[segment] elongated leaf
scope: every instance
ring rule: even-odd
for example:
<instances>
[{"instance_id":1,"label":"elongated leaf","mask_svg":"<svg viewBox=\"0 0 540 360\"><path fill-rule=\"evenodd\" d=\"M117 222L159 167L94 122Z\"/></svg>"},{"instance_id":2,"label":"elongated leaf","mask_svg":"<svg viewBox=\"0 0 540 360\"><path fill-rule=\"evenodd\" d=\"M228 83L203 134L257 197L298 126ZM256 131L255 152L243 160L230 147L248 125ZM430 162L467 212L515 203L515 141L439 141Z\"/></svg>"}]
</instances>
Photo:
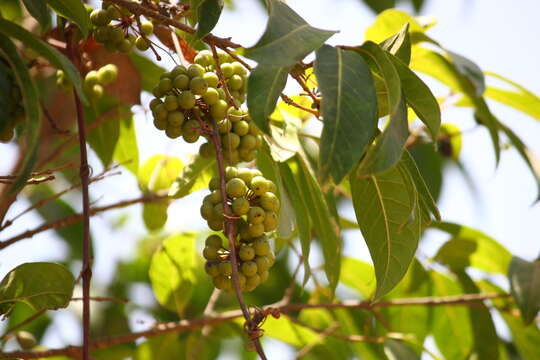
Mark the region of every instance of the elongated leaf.
<instances>
[{"instance_id":1,"label":"elongated leaf","mask_svg":"<svg viewBox=\"0 0 540 360\"><path fill-rule=\"evenodd\" d=\"M375 273L372 265L355 258L345 256L342 259L341 265L340 282L356 290L366 299L372 296L375 290L376 283L375 282ZM358 275L362 273L362 277Z\"/></svg>"},{"instance_id":2,"label":"elongated leaf","mask_svg":"<svg viewBox=\"0 0 540 360\"><path fill-rule=\"evenodd\" d=\"M290 66L279 67L277 66L267 66L259 65L251 72L248 80L247 103L250 115L259 129L268 134L270 133L270 128L268 122L268 118L273 112L279 97L286 84L288 75L291 68Z\"/></svg>"},{"instance_id":3,"label":"elongated leaf","mask_svg":"<svg viewBox=\"0 0 540 360\"><path fill-rule=\"evenodd\" d=\"M162 247L156 251L152 258L149 270L150 281L155 295L160 304L166 308L177 313L182 316L185 306L189 303L193 289L197 282L197 278L195 275L195 267L199 265L197 260L198 256L195 249L195 236L192 232L169 236L163 243Z\"/></svg>"},{"instance_id":4,"label":"elongated leaf","mask_svg":"<svg viewBox=\"0 0 540 360\"><path fill-rule=\"evenodd\" d=\"M106 97L100 101L101 105L99 110L96 106L84 108L85 114L85 121L88 123L93 123L102 117L107 118L91 132L87 135L87 140L89 144L98 156L105 168L109 167L114 155L114 151L117 145L120 135L120 120L118 112L115 110L118 105L118 101L110 97ZM111 111L113 114L109 115Z\"/></svg>"},{"instance_id":5,"label":"elongated leaf","mask_svg":"<svg viewBox=\"0 0 540 360\"><path fill-rule=\"evenodd\" d=\"M26 147L23 161L18 175L8 192L15 193L24 186L33 169L37 158L38 138L41 126L41 110L38 91L35 82L29 73L25 63L19 55L15 46L9 38L0 34L0 52L10 64L22 94L25 111L26 120L25 125L25 133ZM2 27L1 22L7 22L0 18L0 32Z\"/></svg>"},{"instance_id":6,"label":"elongated leaf","mask_svg":"<svg viewBox=\"0 0 540 360\"><path fill-rule=\"evenodd\" d=\"M162 335L151 337L138 345L134 355L134 360L143 360L166 359L173 359L185 354L186 348L185 341L180 339L178 333L174 332L172 333L166 333Z\"/></svg>"},{"instance_id":7,"label":"elongated leaf","mask_svg":"<svg viewBox=\"0 0 540 360\"><path fill-rule=\"evenodd\" d=\"M321 338L315 332L311 330L296 324L286 318L274 319L273 317L269 316L266 321L263 328L265 329L265 335L275 338L295 347L299 347L320 342Z\"/></svg>"},{"instance_id":8,"label":"elongated leaf","mask_svg":"<svg viewBox=\"0 0 540 360\"><path fill-rule=\"evenodd\" d=\"M311 219L311 223L314 229L323 251L325 273L329 281L331 289L335 289L339 278L341 254L341 250L342 246L339 234L339 228L329 210L320 186L308 169L306 163L297 154L292 162L289 164L297 182L297 186L300 191L300 195L305 201L306 206Z\"/></svg>"},{"instance_id":9,"label":"elongated leaf","mask_svg":"<svg viewBox=\"0 0 540 360\"><path fill-rule=\"evenodd\" d=\"M381 49L377 44L371 42L367 42L357 50L378 68L386 86L388 99L389 123L387 127L378 138L375 145L370 148L358 168L357 172L359 176L366 176L383 172L389 169L397 163L401 157L408 134L407 110L405 104L405 100L402 93L401 83L398 72L390 59L390 55Z\"/></svg>"},{"instance_id":10,"label":"elongated leaf","mask_svg":"<svg viewBox=\"0 0 540 360\"><path fill-rule=\"evenodd\" d=\"M380 298L396 286L406 273L416 250L421 230L421 217L417 194L411 179L397 167L380 174L359 179L354 173L349 177L354 208L359 225L370 252L375 268L377 283L375 298Z\"/></svg>"},{"instance_id":11,"label":"elongated leaf","mask_svg":"<svg viewBox=\"0 0 540 360\"><path fill-rule=\"evenodd\" d=\"M21 302L26 304L36 311L47 309L52 310L65 307L69 304L72 295L74 284L74 278L70 271L60 264L43 262L36 262L34 263L26 263L18 266L9 272L0 283L0 315L6 314L15 302Z\"/></svg>"},{"instance_id":12,"label":"elongated leaf","mask_svg":"<svg viewBox=\"0 0 540 360\"><path fill-rule=\"evenodd\" d=\"M137 139L134 120L132 116L127 116L118 120L120 128L119 129L119 137L114 150L113 159L119 163L123 163L126 168L136 175L138 173L139 161L139 155Z\"/></svg>"},{"instance_id":13,"label":"elongated leaf","mask_svg":"<svg viewBox=\"0 0 540 360\"><path fill-rule=\"evenodd\" d=\"M63 17L68 19L77 25L82 32L84 37L86 38L90 29L91 25L89 15L85 8L83 3L79 0L46 0L49 6L58 14Z\"/></svg>"},{"instance_id":14,"label":"elongated leaf","mask_svg":"<svg viewBox=\"0 0 540 360\"><path fill-rule=\"evenodd\" d=\"M210 180L214 172L215 159L204 158L200 156L195 156L190 163L185 166L178 177L172 185L169 191L169 195L175 198L182 198L193 192L207 187Z\"/></svg>"},{"instance_id":15,"label":"elongated leaf","mask_svg":"<svg viewBox=\"0 0 540 360\"><path fill-rule=\"evenodd\" d=\"M433 308L433 314L432 333L438 349L445 359L466 359L469 355L473 347L472 330L466 307L452 306L438 306ZM462 294L463 292L458 282L440 273L432 272L431 276L433 282L434 296L449 296Z\"/></svg>"},{"instance_id":16,"label":"elongated leaf","mask_svg":"<svg viewBox=\"0 0 540 360\"><path fill-rule=\"evenodd\" d=\"M507 274L511 259L511 255L509 251L495 240L487 235L479 231L466 226L453 223L442 222L433 224L432 227L446 232L452 236L451 240L445 243L438 251L435 257L436 260L454 269L461 270L469 266L491 273Z\"/></svg>"},{"instance_id":17,"label":"elongated leaf","mask_svg":"<svg viewBox=\"0 0 540 360\"><path fill-rule=\"evenodd\" d=\"M539 161L526 146L518 136L508 127L501 123L498 125L508 138L519 154L526 163L530 170L537 184L538 192L535 202L540 201L540 163Z\"/></svg>"},{"instance_id":18,"label":"elongated leaf","mask_svg":"<svg viewBox=\"0 0 540 360\"><path fill-rule=\"evenodd\" d=\"M37 20L41 27L42 32L46 30L50 27L50 18L46 2L42 0L23 0L24 5L30 14Z\"/></svg>"},{"instance_id":19,"label":"elongated leaf","mask_svg":"<svg viewBox=\"0 0 540 360\"><path fill-rule=\"evenodd\" d=\"M175 181L184 167L183 161L175 157L166 155L157 154L148 159L139 169L138 178L139 187L142 191L149 192L158 192L162 190L168 190Z\"/></svg>"},{"instance_id":20,"label":"elongated leaf","mask_svg":"<svg viewBox=\"0 0 540 360\"><path fill-rule=\"evenodd\" d=\"M408 23L410 32L418 32L423 33L424 31L423 27L411 15L404 11L396 9L389 9L378 15L374 23L365 30L365 41L369 40L378 43L382 42L400 32Z\"/></svg>"},{"instance_id":21,"label":"elongated leaf","mask_svg":"<svg viewBox=\"0 0 540 360\"><path fill-rule=\"evenodd\" d=\"M511 287L511 292L521 312L522 318L526 325L531 324L540 310L540 259L530 262L514 256L510 265L508 275Z\"/></svg>"},{"instance_id":22,"label":"elongated leaf","mask_svg":"<svg viewBox=\"0 0 540 360\"><path fill-rule=\"evenodd\" d=\"M475 63L468 59L463 56L453 52L446 50L447 53L458 72L468 80L472 86L474 90L474 94L478 97L484 96L485 88L485 80L484 75L480 68Z\"/></svg>"},{"instance_id":23,"label":"elongated leaf","mask_svg":"<svg viewBox=\"0 0 540 360\"><path fill-rule=\"evenodd\" d=\"M390 359L411 360L419 360L420 356L410 347L404 343L404 342L392 339L387 339L384 343L384 349L385 353Z\"/></svg>"},{"instance_id":24,"label":"elongated leaf","mask_svg":"<svg viewBox=\"0 0 540 360\"><path fill-rule=\"evenodd\" d=\"M406 64L396 57L390 55L390 58L395 66L400 76L402 89L408 105L412 107L417 115L428 128L434 142L436 141L441 121L441 114L439 104L429 88L414 72L410 70Z\"/></svg>"},{"instance_id":25,"label":"elongated leaf","mask_svg":"<svg viewBox=\"0 0 540 360\"><path fill-rule=\"evenodd\" d=\"M381 48L386 51L400 59L407 67L410 62L411 56L411 46L409 32L409 23L406 23L398 33L392 36L380 43Z\"/></svg>"},{"instance_id":26,"label":"elongated leaf","mask_svg":"<svg viewBox=\"0 0 540 360\"><path fill-rule=\"evenodd\" d=\"M513 87L513 90L506 90L493 87L489 87L486 89L485 96L501 103L512 107L540 121L540 98L536 95L518 84L500 75L490 72L486 72L487 75L494 77L505 82Z\"/></svg>"},{"instance_id":27,"label":"elongated leaf","mask_svg":"<svg viewBox=\"0 0 540 360\"><path fill-rule=\"evenodd\" d=\"M325 45L316 52L315 71L323 98L322 99L321 108L324 124L321 137L320 160L320 170L322 179L326 180L331 176L336 184L339 184L361 158L374 135L377 124L377 101L372 77L366 62L357 53Z\"/></svg>"},{"instance_id":28,"label":"elongated leaf","mask_svg":"<svg viewBox=\"0 0 540 360\"><path fill-rule=\"evenodd\" d=\"M67 79L73 84L79 97L84 104L89 104L82 88L82 85L80 75L74 65L62 54L23 28L15 24L4 19L0 18L0 32L7 36L18 40L34 50L49 61L53 65L59 69L62 69L66 75Z\"/></svg>"},{"instance_id":29,"label":"elongated leaf","mask_svg":"<svg viewBox=\"0 0 540 360\"><path fill-rule=\"evenodd\" d=\"M285 163L278 163L281 177L285 188L290 198L295 214L295 224L301 244L304 268L304 278L303 283L305 285L311 275L309 264L309 257L312 237L311 236L311 221L306 203L301 191L289 166Z\"/></svg>"},{"instance_id":30,"label":"elongated leaf","mask_svg":"<svg viewBox=\"0 0 540 360\"><path fill-rule=\"evenodd\" d=\"M311 26L288 6L284 3L277 0L271 0L270 13L269 19L264 33L257 43L253 47L246 49L244 55L249 58L255 60L260 64L275 66L289 66L301 60L307 55L313 51L317 50L326 40L336 32L318 29Z\"/></svg>"},{"instance_id":31,"label":"elongated leaf","mask_svg":"<svg viewBox=\"0 0 540 360\"><path fill-rule=\"evenodd\" d=\"M199 24L197 29L196 38L201 39L205 36L211 32L216 25L219 19L224 5L223 0L205 0L198 9L198 14Z\"/></svg>"}]
</instances>

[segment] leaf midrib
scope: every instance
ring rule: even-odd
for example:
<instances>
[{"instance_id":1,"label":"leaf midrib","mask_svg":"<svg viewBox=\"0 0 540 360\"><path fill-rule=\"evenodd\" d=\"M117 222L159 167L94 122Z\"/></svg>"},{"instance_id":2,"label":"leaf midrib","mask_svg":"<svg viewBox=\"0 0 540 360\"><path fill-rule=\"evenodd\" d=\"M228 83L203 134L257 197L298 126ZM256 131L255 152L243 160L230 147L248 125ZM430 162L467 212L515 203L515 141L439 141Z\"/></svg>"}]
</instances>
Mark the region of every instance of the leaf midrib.
<instances>
[{"instance_id":1,"label":"leaf midrib","mask_svg":"<svg viewBox=\"0 0 540 360\"><path fill-rule=\"evenodd\" d=\"M381 208L381 213L383 217L384 221L385 233L385 239L387 243L386 261L385 268L384 278L382 279L384 284L387 278L390 266L391 248L390 230L388 223L388 217L382 195L381 190L376 177L374 176L369 176L372 180L377 193L377 198L379 201ZM382 289L382 283L380 287Z\"/></svg>"}]
</instances>

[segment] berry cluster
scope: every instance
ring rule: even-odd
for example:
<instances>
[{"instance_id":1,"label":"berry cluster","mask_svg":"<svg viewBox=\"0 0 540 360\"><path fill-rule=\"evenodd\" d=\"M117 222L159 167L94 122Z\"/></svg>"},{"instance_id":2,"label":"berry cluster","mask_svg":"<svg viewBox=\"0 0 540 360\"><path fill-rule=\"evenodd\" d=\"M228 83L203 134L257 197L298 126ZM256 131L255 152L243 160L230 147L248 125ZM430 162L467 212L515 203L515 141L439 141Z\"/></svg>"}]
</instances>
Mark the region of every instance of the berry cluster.
<instances>
[{"instance_id":1,"label":"berry cluster","mask_svg":"<svg viewBox=\"0 0 540 360\"><path fill-rule=\"evenodd\" d=\"M83 83L83 87L86 94L91 98L96 100L102 97L104 91L103 86L116 81L118 74L118 67L113 64L108 64L96 70L90 70L85 76ZM56 77L57 85L65 90L69 90L71 88L71 84L62 70L57 70Z\"/></svg>"},{"instance_id":2,"label":"berry cluster","mask_svg":"<svg viewBox=\"0 0 540 360\"><path fill-rule=\"evenodd\" d=\"M0 114L0 142L8 142L13 138L15 131L15 127L23 121L25 117L25 112L22 99L22 94L19 86L13 75L11 69L6 61L0 57L0 83L8 89L4 92L11 94L8 97L0 99L0 105L1 109Z\"/></svg>"},{"instance_id":3,"label":"berry cluster","mask_svg":"<svg viewBox=\"0 0 540 360\"><path fill-rule=\"evenodd\" d=\"M104 44L105 48L110 52L114 52L118 51L124 53L130 52L134 46L141 51L147 50L150 46L150 44L146 37L153 33L153 24L150 22L142 22L138 32L138 36L129 33L128 30L132 25L134 17L129 11L105 1L102 4L102 9L95 9L90 14L90 19L95 28L93 32L93 36L96 41ZM110 23L115 20L115 23Z\"/></svg>"},{"instance_id":4,"label":"berry cluster","mask_svg":"<svg viewBox=\"0 0 540 360\"><path fill-rule=\"evenodd\" d=\"M238 260L240 276L240 283L242 290L251 291L268 277L268 270L273 264L275 260L265 233L274 231L277 227L277 213L281 204L275 194L276 188L273 182L264 178L259 170L243 168L227 167L225 177L226 181L227 203L231 208L233 215L237 217L238 233ZM208 274L214 278L214 284L218 289L232 290L230 276L232 272L229 251L223 247L220 237L214 235L207 239L203 255L208 261L205 268ZM224 225L223 199L219 190L219 180L216 176L210 182L209 187L212 193L206 196L201 207L201 216L207 220L210 229L217 231L222 230Z\"/></svg>"},{"instance_id":5,"label":"berry cluster","mask_svg":"<svg viewBox=\"0 0 540 360\"><path fill-rule=\"evenodd\" d=\"M182 136L185 141L189 143L197 142L201 134L205 134L204 129L212 129L211 123L216 122L221 138L225 159L229 164L233 165L241 161L251 161L255 159L256 151L262 144L262 139L259 131L246 112L228 104L225 91L216 72L214 59L209 51L205 50L198 53L195 59L195 63L186 68L181 65L177 66L169 72L162 74L159 82L152 91L155 98L149 103L153 114L155 127L160 130L164 130L168 137L175 138ZM231 57L227 53L219 51L218 55L221 62L220 67L232 97L237 105L245 101L245 93L247 70L238 62L233 62ZM204 157L214 156L214 151L211 143L206 143L201 146L199 153Z\"/></svg>"}]
</instances>

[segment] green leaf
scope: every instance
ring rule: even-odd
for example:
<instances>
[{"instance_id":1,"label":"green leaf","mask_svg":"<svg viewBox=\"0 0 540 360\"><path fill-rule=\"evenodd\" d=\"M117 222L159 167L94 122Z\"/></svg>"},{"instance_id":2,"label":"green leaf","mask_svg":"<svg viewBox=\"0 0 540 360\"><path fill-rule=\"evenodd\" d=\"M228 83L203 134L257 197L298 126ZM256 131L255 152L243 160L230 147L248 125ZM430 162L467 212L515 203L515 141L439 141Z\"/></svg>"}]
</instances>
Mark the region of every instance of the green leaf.
<instances>
[{"instance_id":1,"label":"green leaf","mask_svg":"<svg viewBox=\"0 0 540 360\"><path fill-rule=\"evenodd\" d=\"M198 255L195 248L195 234L191 233L182 233L184 234L173 235L164 240L163 245L153 254L149 270L149 275L153 291L159 303L166 308L182 316L184 309L189 302L195 285L197 284L197 279L195 275L195 268L200 265L198 259Z\"/></svg>"},{"instance_id":2,"label":"green leaf","mask_svg":"<svg viewBox=\"0 0 540 360\"><path fill-rule=\"evenodd\" d=\"M441 114L439 104L429 88L414 72L410 70L408 66L396 57L390 56L391 59L400 76L402 89L408 105L413 108L413 109L418 116L427 127L433 140L436 141L441 121Z\"/></svg>"},{"instance_id":3,"label":"green leaf","mask_svg":"<svg viewBox=\"0 0 540 360\"><path fill-rule=\"evenodd\" d=\"M60 264L43 262L37 262L22 264L11 270L3 279L0 283L0 315L6 314L13 305L17 302L21 302L31 307L34 311L38 311L46 309L51 310L66 307L69 303L72 295L74 284L74 278L70 271Z\"/></svg>"},{"instance_id":4,"label":"green leaf","mask_svg":"<svg viewBox=\"0 0 540 360\"><path fill-rule=\"evenodd\" d=\"M0 15L9 21L13 21L18 23L22 20L23 14L22 10L22 6L19 0L3 0L0 4Z\"/></svg>"},{"instance_id":5,"label":"green leaf","mask_svg":"<svg viewBox=\"0 0 540 360\"><path fill-rule=\"evenodd\" d=\"M512 144L526 163L530 170L537 184L538 192L535 202L540 201L540 163L539 161L530 150L514 132L508 127L501 123L498 125L508 138Z\"/></svg>"},{"instance_id":6,"label":"green leaf","mask_svg":"<svg viewBox=\"0 0 540 360\"><path fill-rule=\"evenodd\" d=\"M113 158L119 163L123 163L126 168L134 174L137 175L139 166L139 155L137 139L133 116L129 116L118 119L119 125L119 136L114 151Z\"/></svg>"},{"instance_id":7,"label":"green leaf","mask_svg":"<svg viewBox=\"0 0 540 360\"><path fill-rule=\"evenodd\" d=\"M170 188L169 195L177 199L184 197L193 192L207 187L210 180L214 173L215 159L205 158L197 155L182 169L179 175Z\"/></svg>"},{"instance_id":8,"label":"green leaf","mask_svg":"<svg viewBox=\"0 0 540 360\"><path fill-rule=\"evenodd\" d=\"M244 55L256 61L260 64L275 66L289 66L301 60L307 55L318 48L331 36L337 32L318 29L311 26L288 6L284 3L277 0L271 0L270 13L269 19L264 33L257 43L252 47L245 50Z\"/></svg>"},{"instance_id":9,"label":"green leaf","mask_svg":"<svg viewBox=\"0 0 540 360\"><path fill-rule=\"evenodd\" d=\"M83 34L84 38L86 38L91 27L89 15L82 1L78 0L46 0L49 6L59 15L69 20L77 25Z\"/></svg>"},{"instance_id":10,"label":"green leaf","mask_svg":"<svg viewBox=\"0 0 540 360\"><path fill-rule=\"evenodd\" d=\"M442 186L442 182L443 180L442 175L443 161L441 157L431 144L425 143L427 144L418 144L408 150L413 157L416 165L426 183L426 184L435 201L439 198Z\"/></svg>"},{"instance_id":11,"label":"green leaf","mask_svg":"<svg viewBox=\"0 0 540 360\"><path fill-rule=\"evenodd\" d=\"M344 256L341 263L340 282L356 290L366 299L372 296L375 290L376 283L375 282L375 274L373 266L366 262L350 257ZM362 273L362 277L358 275Z\"/></svg>"},{"instance_id":12,"label":"green leaf","mask_svg":"<svg viewBox=\"0 0 540 360\"><path fill-rule=\"evenodd\" d=\"M321 108L324 125L321 137L320 160L320 170L322 179L326 181L330 175L336 184L340 183L361 158L374 135L377 124L377 102L372 77L366 62L356 53L325 45L316 52L315 71L322 96Z\"/></svg>"},{"instance_id":13,"label":"green leaf","mask_svg":"<svg viewBox=\"0 0 540 360\"><path fill-rule=\"evenodd\" d=\"M540 121L540 98L525 88L514 82L500 75L490 72L486 72L487 75L494 77L505 82L514 88L511 90L506 90L493 87L489 87L486 89L485 96L503 104L510 106Z\"/></svg>"},{"instance_id":14,"label":"green leaf","mask_svg":"<svg viewBox=\"0 0 540 360\"><path fill-rule=\"evenodd\" d=\"M508 270L512 256L509 251L495 240L487 235L479 231L469 227L453 223L443 222L433 224L432 227L443 231L451 235L453 237L441 247L436 254L435 259L453 269L461 270L471 266L489 273L493 273L506 274Z\"/></svg>"},{"instance_id":15,"label":"green leaf","mask_svg":"<svg viewBox=\"0 0 540 360\"><path fill-rule=\"evenodd\" d=\"M180 340L178 333L172 332L149 338L145 341L139 344L134 355L134 360L144 360L167 359L175 359L180 358L185 352L185 342Z\"/></svg>"},{"instance_id":16,"label":"green leaf","mask_svg":"<svg viewBox=\"0 0 540 360\"><path fill-rule=\"evenodd\" d=\"M119 112L127 110L124 108L118 108L118 101L112 97L105 97L100 100L99 104L91 107L84 107L84 111L85 121L89 124L96 122L102 117L106 118L100 125L96 127L88 134L87 139L89 144L98 156L105 168L109 167L113 157L116 146L120 136L120 125Z\"/></svg>"},{"instance_id":17,"label":"green leaf","mask_svg":"<svg viewBox=\"0 0 540 360\"><path fill-rule=\"evenodd\" d=\"M162 73L164 73L166 70L152 61L146 57L132 50L128 55L131 61L138 71L142 78L142 82L141 86L143 91L151 92L156 84L156 79L159 79Z\"/></svg>"},{"instance_id":18,"label":"green leaf","mask_svg":"<svg viewBox=\"0 0 540 360\"><path fill-rule=\"evenodd\" d=\"M293 173L287 163L278 163L281 177L284 186L290 199L295 215L295 223L301 245L304 268L304 277L303 284L306 284L311 274L309 263L309 257L312 237L311 234L311 219L309 213L308 207Z\"/></svg>"},{"instance_id":19,"label":"green leaf","mask_svg":"<svg viewBox=\"0 0 540 360\"><path fill-rule=\"evenodd\" d=\"M46 2L42 0L23 0L24 5L30 14L37 20L41 27L42 32L46 30L50 27L50 18Z\"/></svg>"},{"instance_id":20,"label":"green leaf","mask_svg":"<svg viewBox=\"0 0 540 360\"><path fill-rule=\"evenodd\" d=\"M433 314L432 333L437 347L445 359L467 359L473 347L472 330L466 307L454 306L436 306L433 310ZM447 296L464 294L458 282L449 277L435 272L431 272L434 292L433 296Z\"/></svg>"},{"instance_id":21,"label":"green leaf","mask_svg":"<svg viewBox=\"0 0 540 360\"><path fill-rule=\"evenodd\" d=\"M150 158L139 168L138 177L139 188L145 192L158 192L162 190L169 190L171 186L176 180L181 172L184 168L183 162L178 158L166 155L156 154Z\"/></svg>"},{"instance_id":22,"label":"green leaf","mask_svg":"<svg viewBox=\"0 0 540 360\"><path fill-rule=\"evenodd\" d=\"M411 360L419 360L420 356L413 350L407 345L404 342L392 339L388 339L384 341L384 349L385 353L390 359Z\"/></svg>"},{"instance_id":23,"label":"green leaf","mask_svg":"<svg viewBox=\"0 0 540 360\"><path fill-rule=\"evenodd\" d=\"M446 50L453 64L459 73L470 82L474 90L475 97L480 97L484 95L485 89L485 80L484 75L480 68L475 63L459 54Z\"/></svg>"},{"instance_id":24,"label":"green leaf","mask_svg":"<svg viewBox=\"0 0 540 360\"><path fill-rule=\"evenodd\" d=\"M288 344L297 347L301 347L310 344L315 344L321 342L321 339L319 335L313 331L304 327L294 323L286 317L281 317L280 319L276 319L271 316L268 316L264 324L265 335L275 338Z\"/></svg>"},{"instance_id":25,"label":"green leaf","mask_svg":"<svg viewBox=\"0 0 540 360\"><path fill-rule=\"evenodd\" d=\"M398 72L390 59L390 55L381 49L377 44L370 42L366 42L365 44L356 49L377 67L381 74L387 89L388 103L388 108L390 116L389 123L387 127L378 138L375 144L368 151L357 170L358 176L365 176L380 173L389 169L397 163L401 157L408 134L407 109L405 105L405 100L402 93L401 83Z\"/></svg>"},{"instance_id":26,"label":"green leaf","mask_svg":"<svg viewBox=\"0 0 540 360\"><path fill-rule=\"evenodd\" d=\"M37 159L38 139L41 126L41 109L38 90L35 83L28 70L23 60L19 55L14 43L6 36L0 35L0 52L10 64L22 94L25 111L26 122L25 123L25 146L24 157L17 177L9 190L10 193L15 193L24 186L32 171ZM2 27L2 23L6 23L6 21L0 18L0 32Z\"/></svg>"},{"instance_id":27,"label":"green leaf","mask_svg":"<svg viewBox=\"0 0 540 360\"><path fill-rule=\"evenodd\" d=\"M419 32L423 34L424 30L422 27L411 15L404 11L395 9L389 9L378 15L375 21L365 32L365 41L369 40L378 43L382 42L400 32L408 23L410 32Z\"/></svg>"},{"instance_id":28,"label":"green leaf","mask_svg":"<svg viewBox=\"0 0 540 360\"><path fill-rule=\"evenodd\" d=\"M286 84L288 75L291 68L290 66L282 66L284 67L259 65L250 73L248 81L247 102L249 112L253 120L259 129L266 133L270 133L270 129L268 121L268 117L271 115L275 108L280 95Z\"/></svg>"},{"instance_id":29,"label":"green leaf","mask_svg":"<svg viewBox=\"0 0 540 360\"><path fill-rule=\"evenodd\" d=\"M517 257L512 257L512 260L509 269L508 275L510 283L511 292L521 312L521 315L525 324L527 325L531 324L540 310L540 259L530 262Z\"/></svg>"},{"instance_id":30,"label":"green leaf","mask_svg":"<svg viewBox=\"0 0 540 360\"><path fill-rule=\"evenodd\" d=\"M354 173L349 177L353 204L359 226L370 252L374 264L377 283L377 289L374 297L378 299L387 293L398 284L405 274L414 256L420 235L422 224L418 196L409 174L396 167L382 173L364 178L358 178Z\"/></svg>"},{"instance_id":31,"label":"green leaf","mask_svg":"<svg viewBox=\"0 0 540 360\"><path fill-rule=\"evenodd\" d=\"M325 264L324 267L331 289L335 289L339 278L341 254L342 243L339 235L340 231L331 214L320 186L312 175L303 159L296 155L293 162L288 163L297 182L297 186L300 191L300 195L305 201L312 225L319 241L321 245Z\"/></svg>"},{"instance_id":32,"label":"green leaf","mask_svg":"<svg viewBox=\"0 0 540 360\"><path fill-rule=\"evenodd\" d=\"M144 203L143 206L142 215L145 227L150 231L156 231L162 228L166 223L168 219L168 212L167 212L169 204L167 201L159 201L157 202L152 202Z\"/></svg>"},{"instance_id":33,"label":"green leaf","mask_svg":"<svg viewBox=\"0 0 540 360\"><path fill-rule=\"evenodd\" d=\"M409 32L409 23L406 23L398 33L392 36L380 43L381 48L386 51L395 56L403 62L407 67L410 62L411 58L411 46Z\"/></svg>"},{"instance_id":34,"label":"green leaf","mask_svg":"<svg viewBox=\"0 0 540 360\"><path fill-rule=\"evenodd\" d=\"M197 9L198 13L198 17L199 23L196 35L197 39L201 39L211 32L216 25L219 19L224 5L223 0L205 0Z\"/></svg>"},{"instance_id":35,"label":"green leaf","mask_svg":"<svg viewBox=\"0 0 540 360\"><path fill-rule=\"evenodd\" d=\"M0 32L7 36L18 40L25 44L28 47L33 49L46 59L53 65L59 69L63 70L67 78L73 85L79 97L83 103L87 105L88 101L82 87L81 77L74 65L62 54L23 28L9 21L0 18ZM75 1L78 3L82 5L79 1Z\"/></svg>"}]
</instances>

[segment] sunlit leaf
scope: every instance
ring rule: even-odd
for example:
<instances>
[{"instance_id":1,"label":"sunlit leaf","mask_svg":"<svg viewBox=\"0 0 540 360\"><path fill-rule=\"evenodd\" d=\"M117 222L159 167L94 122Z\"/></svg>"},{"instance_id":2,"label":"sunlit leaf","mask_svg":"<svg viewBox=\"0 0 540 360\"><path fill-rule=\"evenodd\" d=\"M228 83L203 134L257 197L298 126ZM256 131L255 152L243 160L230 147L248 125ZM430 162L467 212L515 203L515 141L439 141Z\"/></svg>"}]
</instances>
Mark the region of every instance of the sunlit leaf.
<instances>
[{"instance_id":1,"label":"sunlit leaf","mask_svg":"<svg viewBox=\"0 0 540 360\"><path fill-rule=\"evenodd\" d=\"M193 192L207 187L210 180L214 173L215 159L206 158L199 156L195 156L182 170L170 188L169 195L175 198L181 198Z\"/></svg>"},{"instance_id":2,"label":"sunlit leaf","mask_svg":"<svg viewBox=\"0 0 540 360\"><path fill-rule=\"evenodd\" d=\"M119 137L115 147L113 157L115 161L122 164L135 175L138 173L139 161L139 155L137 139L134 120L130 115L117 120L119 123Z\"/></svg>"},{"instance_id":3,"label":"sunlit leaf","mask_svg":"<svg viewBox=\"0 0 540 360\"><path fill-rule=\"evenodd\" d=\"M341 263L340 282L356 290L361 294L363 298L370 298L373 294L376 286L374 269L372 265L355 258L344 256ZM360 277L359 274L363 274Z\"/></svg>"},{"instance_id":4,"label":"sunlit leaf","mask_svg":"<svg viewBox=\"0 0 540 360\"><path fill-rule=\"evenodd\" d=\"M294 323L286 317L282 317L279 319L275 319L269 315L263 327L265 331L265 335L275 338L288 344L297 347L301 347L310 344L319 343L321 339L318 334L311 330Z\"/></svg>"},{"instance_id":5,"label":"sunlit leaf","mask_svg":"<svg viewBox=\"0 0 540 360\"><path fill-rule=\"evenodd\" d=\"M405 11L394 9L389 9L378 15L375 21L365 32L365 41L369 40L378 43L382 42L400 32L405 25L409 23L409 32L424 32L424 30L420 24L410 15Z\"/></svg>"},{"instance_id":6,"label":"sunlit leaf","mask_svg":"<svg viewBox=\"0 0 540 360\"><path fill-rule=\"evenodd\" d=\"M181 160L175 157L164 155L160 155L158 154L151 157L139 168L138 179L140 189L144 191L156 192L162 190L168 190L176 179L184 167L184 165Z\"/></svg>"}]
</instances>

